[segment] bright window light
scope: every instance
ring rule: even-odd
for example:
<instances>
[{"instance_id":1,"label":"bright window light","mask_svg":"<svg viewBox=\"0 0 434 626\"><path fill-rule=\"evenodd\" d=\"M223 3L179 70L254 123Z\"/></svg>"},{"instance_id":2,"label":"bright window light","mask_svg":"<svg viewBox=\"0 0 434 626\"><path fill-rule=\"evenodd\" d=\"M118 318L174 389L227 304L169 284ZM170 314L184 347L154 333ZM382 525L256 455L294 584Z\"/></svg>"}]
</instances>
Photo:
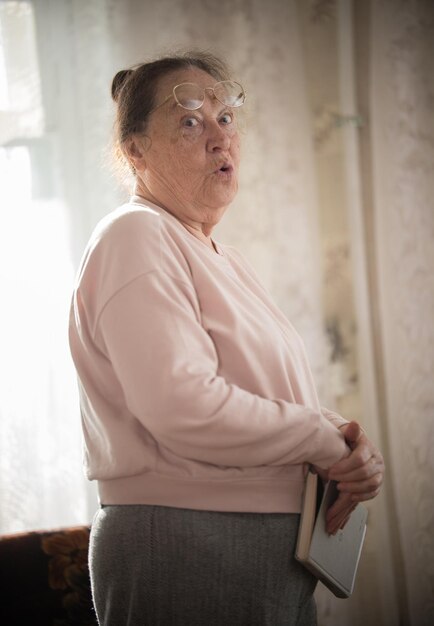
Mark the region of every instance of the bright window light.
<instances>
[{"instance_id":1,"label":"bright window light","mask_svg":"<svg viewBox=\"0 0 434 626\"><path fill-rule=\"evenodd\" d=\"M68 209L63 199L51 189L49 194L41 183L52 174L53 160L46 158L43 148L56 138L56 129L52 128L50 138L45 134L33 9L31 2L0 2L0 297L0 534L36 528L47 528L73 524L87 518L87 493L84 489L81 474L81 441L76 380L67 342L68 314L74 276L74 270L70 254Z\"/></svg>"},{"instance_id":2,"label":"bright window light","mask_svg":"<svg viewBox=\"0 0 434 626\"><path fill-rule=\"evenodd\" d=\"M3 49L2 32L0 27L0 111L5 110L9 108L9 96L8 92L6 70Z\"/></svg>"}]
</instances>

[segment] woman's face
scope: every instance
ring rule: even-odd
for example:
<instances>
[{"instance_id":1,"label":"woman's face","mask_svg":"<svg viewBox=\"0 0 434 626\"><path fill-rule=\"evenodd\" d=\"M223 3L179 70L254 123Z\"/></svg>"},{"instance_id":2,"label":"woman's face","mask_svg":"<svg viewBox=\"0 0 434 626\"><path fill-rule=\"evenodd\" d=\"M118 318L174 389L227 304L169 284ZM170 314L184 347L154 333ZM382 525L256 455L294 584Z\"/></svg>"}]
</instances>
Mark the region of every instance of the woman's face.
<instances>
[{"instance_id":1,"label":"woman's face","mask_svg":"<svg viewBox=\"0 0 434 626\"><path fill-rule=\"evenodd\" d=\"M138 168L138 193L142 188L145 196L150 194L155 200L180 218L211 226L217 223L237 192L240 146L236 117L236 109L225 106L212 96L212 92L207 91L204 103L200 109L193 111L187 110L178 105L173 97L151 113L143 145L144 151L143 161ZM217 81L207 73L197 68L190 68L169 74L160 80L155 99L156 106L162 103L172 91L175 85L186 82L196 83L202 87L213 87Z\"/></svg>"}]
</instances>

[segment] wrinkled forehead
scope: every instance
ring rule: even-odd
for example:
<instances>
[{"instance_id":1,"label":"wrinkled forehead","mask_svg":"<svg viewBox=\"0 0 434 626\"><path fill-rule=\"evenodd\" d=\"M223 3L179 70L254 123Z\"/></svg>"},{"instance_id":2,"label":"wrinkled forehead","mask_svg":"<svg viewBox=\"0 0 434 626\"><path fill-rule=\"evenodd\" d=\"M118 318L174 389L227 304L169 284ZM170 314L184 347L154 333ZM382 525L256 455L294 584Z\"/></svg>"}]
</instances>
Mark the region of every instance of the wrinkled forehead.
<instances>
[{"instance_id":1,"label":"wrinkled forehead","mask_svg":"<svg viewBox=\"0 0 434 626\"><path fill-rule=\"evenodd\" d=\"M176 85L187 82L191 83L195 83L204 88L212 87L219 81L206 72L198 68L192 68L177 70L166 75L159 80L156 92L156 101L157 103L161 101L170 94Z\"/></svg>"}]
</instances>

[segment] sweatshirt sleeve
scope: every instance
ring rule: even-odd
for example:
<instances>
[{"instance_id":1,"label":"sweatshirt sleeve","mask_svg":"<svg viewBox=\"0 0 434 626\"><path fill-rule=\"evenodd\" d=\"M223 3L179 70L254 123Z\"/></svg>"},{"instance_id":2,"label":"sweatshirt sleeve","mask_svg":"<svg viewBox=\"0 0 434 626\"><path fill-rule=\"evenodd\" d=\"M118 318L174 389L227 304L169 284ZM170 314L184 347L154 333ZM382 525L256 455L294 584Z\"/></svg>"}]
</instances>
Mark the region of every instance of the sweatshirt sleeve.
<instances>
[{"instance_id":1,"label":"sweatshirt sleeve","mask_svg":"<svg viewBox=\"0 0 434 626\"><path fill-rule=\"evenodd\" d=\"M325 417L337 428L339 428L349 423L349 421L344 418L337 413L328 409L324 407L321 407L321 411L324 416Z\"/></svg>"},{"instance_id":2,"label":"sweatshirt sleeve","mask_svg":"<svg viewBox=\"0 0 434 626\"><path fill-rule=\"evenodd\" d=\"M159 443L181 457L223 466L246 467L250 466L296 464L306 461L325 469L349 453L342 434L320 411L278 399L265 399L231 384L218 374L218 356L211 338L200 322L200 311L195 291L192 286L161 271L152 271L135 279L118 291L107 303L98 318L95 341L109 360L121 385L128 409Z\"/></svg>"}]
</instances>

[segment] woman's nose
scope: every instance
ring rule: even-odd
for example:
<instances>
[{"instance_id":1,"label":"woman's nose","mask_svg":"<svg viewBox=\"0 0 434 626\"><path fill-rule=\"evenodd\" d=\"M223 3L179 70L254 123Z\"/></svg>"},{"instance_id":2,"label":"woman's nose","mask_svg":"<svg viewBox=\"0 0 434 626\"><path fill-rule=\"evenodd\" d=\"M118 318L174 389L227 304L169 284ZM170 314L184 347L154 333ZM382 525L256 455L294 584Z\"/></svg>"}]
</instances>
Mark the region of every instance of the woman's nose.
<instances>
[{"instance_id":1,"label":"woman's nose","mask_svg":"<svg viewBox=\"0 0 434 626\"><path fill-rule=\"evenodd\" d=\"M207 149L212 152L225 151L229 149L231 142L232 133L227 129L223 127L223 129L217 121L210 126L209 133L207 143Z\"/></svg>"}]
</instances>

